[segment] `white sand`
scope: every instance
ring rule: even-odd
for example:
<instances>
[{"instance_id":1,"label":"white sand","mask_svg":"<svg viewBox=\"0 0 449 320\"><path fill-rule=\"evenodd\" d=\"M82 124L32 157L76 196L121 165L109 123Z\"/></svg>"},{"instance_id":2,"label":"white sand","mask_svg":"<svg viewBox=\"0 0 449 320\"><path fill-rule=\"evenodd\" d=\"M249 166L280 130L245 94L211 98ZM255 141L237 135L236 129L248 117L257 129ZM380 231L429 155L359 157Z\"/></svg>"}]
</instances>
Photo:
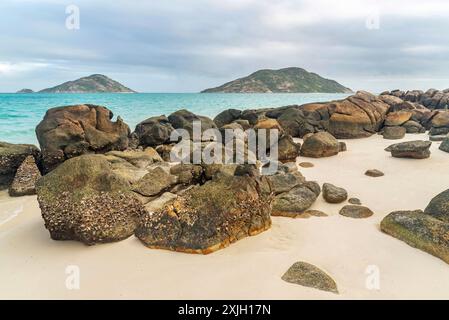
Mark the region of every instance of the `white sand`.
<instances>
[{"instance_id":1,"label":"white sand","mask_svg":"<svg viewBox=\"0 0 449 320\"><path fill-rule=\"evenodd\" d=\"M329 213L330 217L304 219L274 218L272 229L260 235L242 240L228 248L207 256L194 255L147 249L134 237L119 243L88 247L76 242L53 242L44 227L35 197L12 199L5 194L0 195L0 298L47 299L51 298L74 299L96 298L141 299L355 299L449 298L449 265L434 257L411 247L402 242L379 231L379 223L386 214L399 209L423 209L433 197L449 187L449 154L437 150L439 143L433 143L431 159L422 160L395 159L382 149L393 142L374 136L367 139L347 141L348 151L332 158L298 160L314 162L315 168L300 169L308 179L332 183L347 188L351 196L357 197L376 213L370 219L356 220L337 215L341 205L325 204L322 198L312 207ZM341 292L337 295L283 282L280 277L295 261L307 261L327 271L336 281ZM65 286L66 277L65 270L68 265L77 265L80 269L80 290L67 290ZM365 284L367 276L365 272L369 265L378 266L380 273L380 290L368 290ZM380 169L387 175L378 179L364 176L365 170L373 168ZM405 140L426 139L426 135L408 135ZM19 212L23 205L23 211L3 224L1 222Z\"/></svg>"}]
</instances>

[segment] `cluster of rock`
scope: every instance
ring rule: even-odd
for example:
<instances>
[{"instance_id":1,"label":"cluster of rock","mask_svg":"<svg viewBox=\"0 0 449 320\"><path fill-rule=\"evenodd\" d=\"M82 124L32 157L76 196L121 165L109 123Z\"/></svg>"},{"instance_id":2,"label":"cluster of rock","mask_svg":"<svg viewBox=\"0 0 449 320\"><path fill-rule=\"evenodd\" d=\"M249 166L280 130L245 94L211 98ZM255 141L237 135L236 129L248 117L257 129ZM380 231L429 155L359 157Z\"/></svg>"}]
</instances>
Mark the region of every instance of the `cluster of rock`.
<instances>
[{"instance_id":1,"label":"cluster of rock","mask_svg":"<svg viewBox=\"0 0 449 320\"><path fill-rule=\"evenodd\" d=\"M425 210L405 211L400 211L394 212L385 217L381 223L381 230L386 233L403 241L413 247L420 249L433 255L441 259L449 264L449 190L447 190L433 198Z\"/></svg>"}]
</instances>

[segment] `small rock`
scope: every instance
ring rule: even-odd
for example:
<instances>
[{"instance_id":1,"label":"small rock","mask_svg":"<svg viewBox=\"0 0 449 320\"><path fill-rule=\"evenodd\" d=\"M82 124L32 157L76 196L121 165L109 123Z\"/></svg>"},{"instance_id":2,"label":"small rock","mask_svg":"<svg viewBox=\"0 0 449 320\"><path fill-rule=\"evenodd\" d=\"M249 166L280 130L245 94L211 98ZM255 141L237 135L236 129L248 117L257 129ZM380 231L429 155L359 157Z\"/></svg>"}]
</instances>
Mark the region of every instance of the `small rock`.
<instances>
[{"instance_id":1,"label":"small rock","mask_svg":"<svg viewBox=\"0 0 449 320\"><path fill-rule=\"evenodd\" d=\"M339 142L339 151L342 152L346 152L347 150L347 146L345 142Z\"/></svg>"},{"instance_id":2,"label":"small rock","mask_svg":"<svg viewBox=\"0 0 449 320\"><path fill-rule=\"evenodd\" d=\"M310 168L314 167L314 164L309 162L303 162L299 163L299 166L303 168Z\"/></svg>"},{"instance_id":3,"label":"small rock","mask_svg":"<svg viewBox=\"0 0 449 320\"><path fill-rule=\"evenodd\" d=\"M444 141L443 141L439 147L439 150L446 152L448 152L449 154L449 137L446 137Z\"/></svg>"},{"instance_id":4,"label":"small rock","mask_svg":"<svg viewBox=\"0 0 449 320\"><path fill-rule=\"evenodd\" d=\"M319 210L308 210L304 212L305 215L317 217L326 217L329 215Z\"/></svg>"},{"instance_id":5,"label":"small rock","mask_svg":"<svg viewBox=\"0 0 449 320\"><path fill-rule=\"evenodd\" d=\"M351 204L356 205L362 205L361 201L359 200L361 199L355 198L351 198L347 201Z\"/></svg>"},{"instance_id":6,"label":"small rock","mask_svg":"<svg viewBox=\"0 0 449 320\"><path fill-rule=\"evenodd\" d=\"M365 175L372 177L379 177L384 176L384 173L382 171L375 169L370 169L365 172Z\"/></svg>"},{"instance_id":7,"label":"small rock","mask_svg":"<svg viewBox=\"0 0 449 320\"><path fill-rule=\"evenodd\" d=\"M339 214L344 216L347 217L354 218L358 219L371 217L374 213L368 208L363 206L353 205L346 205L348 206L344 206L340 211Z\"/></svg>"},{"instance_id":8,"label":"small rock","mask_svg":"<svg viewBox=\"0 0 449 320\"><path fill-rule=\"evenodd\" d=\"M346 190L344 189L328 183L323 184L323 196L327 203L340 203L344 201L348 198L348 194Z\"/></svg>"},{"instance_id":9,"label":"small rock","mask_svg":"<svg viewBox=\"0 0 449 320\"><path fill-rule=\"evenodd\" d=\"M435 142L440 142L445 140L446 138L447 140L448 135L431 135L430 137L429 135L429 140Z\"/></svg>"},{"instance_id":10,"label":"small rock","mask_svg":"<svg viewBox=\"0 0 449 320\"><path fill-rule=\"evenodd\" d=\"M274 199L272 215L275 216L296 217L311 207L316 200L318 196L316 193L317 191L315 185L309 184L309 186L304 184L295 187L289 191L278 195Z\"/></svg>"},{"instance_id":11,"label":"small rock","mask_svg":"<svg viewBox=\"0 0 449 320\"><path fill-rule=\"evenodd\" d=\"M336 155L340 152L340 145L337 139L328 132L319 132L305 139L300 153L302 155L300 156L317 158L324 157L328 157Z\"/></svg>"},{"instance_id":12,"label":"small rock","mask_svg":"<svg viewBox=\"0 0 449 320\"><path fill-rule=\"evenodd\" d=\"M338 290L337 285L333 279L323 271L315 266L305 262L297 262L292 265L286 273L282 276L282 280L291 283L324 291L332 292L338 295Z\"/></svg>"}]
</instances>

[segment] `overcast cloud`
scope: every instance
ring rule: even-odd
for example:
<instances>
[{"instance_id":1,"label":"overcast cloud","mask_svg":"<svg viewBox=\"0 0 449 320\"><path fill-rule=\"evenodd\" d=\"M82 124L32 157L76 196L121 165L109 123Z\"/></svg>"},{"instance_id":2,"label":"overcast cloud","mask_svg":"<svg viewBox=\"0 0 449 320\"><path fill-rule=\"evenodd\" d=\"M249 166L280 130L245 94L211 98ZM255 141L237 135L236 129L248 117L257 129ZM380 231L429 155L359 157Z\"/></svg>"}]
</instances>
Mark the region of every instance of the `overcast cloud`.
<instances>
[{"instance_id":1,"label":"overcast cloud","mask_svg":"<svg viewBox=\"0 0 449 320\"><path fill-rule=\"evenodd\" d=\"M151 1L123 0L108 1L104 0L1 0L0 41L0 92L11 92L25 87L37 90L94 73L103 73L140 92L194 92L220 84L263 68L301 67L337 81L356 90L363 89L377 92L389 89L434 88L449 88L449 3L444 0L378 0L279 0L190 0ZM80 30L66 29L66 6L74 4L80 8Z\"/></svg>"}]
</instances>

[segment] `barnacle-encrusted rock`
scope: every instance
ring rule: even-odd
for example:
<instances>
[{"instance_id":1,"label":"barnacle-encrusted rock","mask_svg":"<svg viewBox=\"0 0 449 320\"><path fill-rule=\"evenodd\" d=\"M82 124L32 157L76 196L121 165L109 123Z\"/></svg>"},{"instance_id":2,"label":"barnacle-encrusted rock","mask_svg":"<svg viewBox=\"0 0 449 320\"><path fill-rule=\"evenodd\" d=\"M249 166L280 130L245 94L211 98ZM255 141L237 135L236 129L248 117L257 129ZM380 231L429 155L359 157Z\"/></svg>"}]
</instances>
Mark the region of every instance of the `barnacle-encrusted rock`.
<instances>
[{"instance_id":1,"label":"barnacle-encrusted rock","mask_svg":"<svg viewBox=\"0 0 449 320\"><path fill-rule=\"evenodd\" d=\"M104 155L84 155L66 161L57 168L39 180L36 186L39 203L46 228L49 230L51 238L55 240L77 240L89 245L122 240L132 235L137 225L138 219L144 212L143 205L139 202L131 191L128 181L113 171L111 164Z\"/></svg>"},{"instance_id":2,"label":"barnacle-encrusted rock","mask_svg":"<svg viewBox=\"0 0 449 320\"><path fill-rule=\"evenodd\" d=\"M13 181L9 189L10 196L16 197L35 194L35 185L37 181L41 176L41 174L36 164L34 156L28 156L23 162L17 170Z\"/></svg>"},{"instance_id":3,"label":"barnacle-encrusted rock","mask_svg":"<svg viewBox=\"0 0 449 320\"><path fill-rule=\"evenodd\" d=\"M166 204L162 209L148 213L143 217L135 234L145 245L151 248L157 248L190 253L207 254L223 248L236 241L248 236L252 236L268 229L271 225L271 190L265 177L255 176L256 171L244 169L237 170L234 176L223 173L215 176L213 180L207 182L203 185L193 187Z\"/></svg>"}]
</instances>

